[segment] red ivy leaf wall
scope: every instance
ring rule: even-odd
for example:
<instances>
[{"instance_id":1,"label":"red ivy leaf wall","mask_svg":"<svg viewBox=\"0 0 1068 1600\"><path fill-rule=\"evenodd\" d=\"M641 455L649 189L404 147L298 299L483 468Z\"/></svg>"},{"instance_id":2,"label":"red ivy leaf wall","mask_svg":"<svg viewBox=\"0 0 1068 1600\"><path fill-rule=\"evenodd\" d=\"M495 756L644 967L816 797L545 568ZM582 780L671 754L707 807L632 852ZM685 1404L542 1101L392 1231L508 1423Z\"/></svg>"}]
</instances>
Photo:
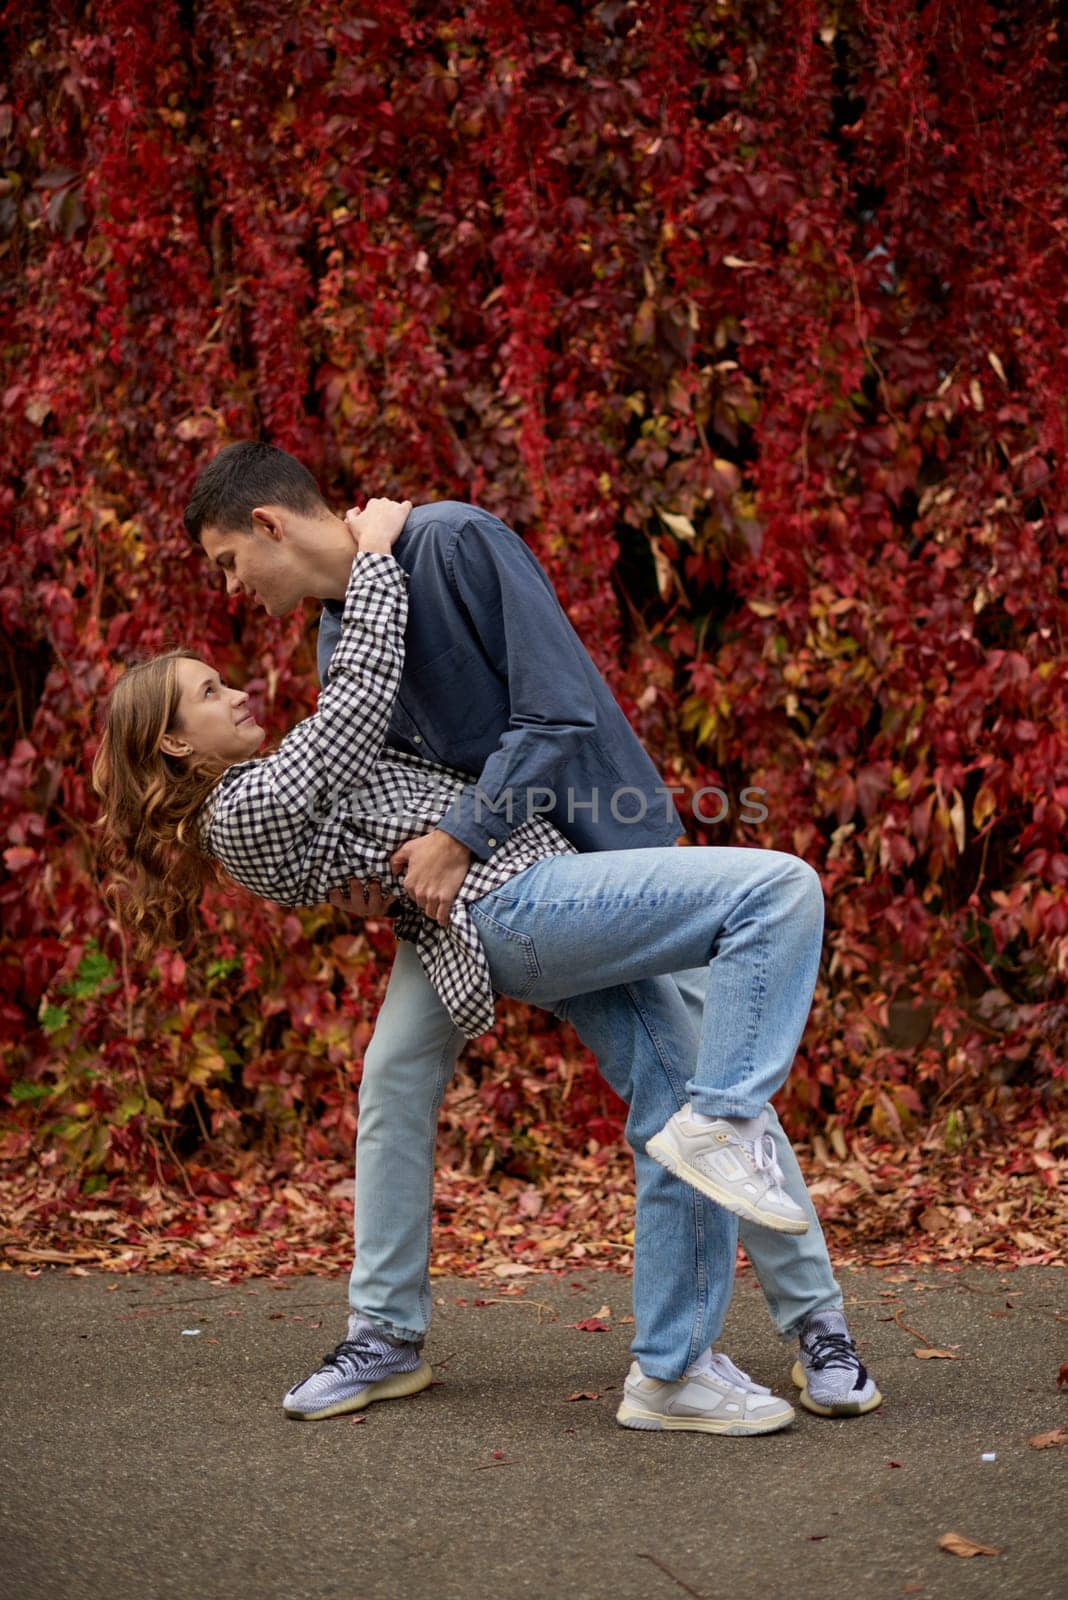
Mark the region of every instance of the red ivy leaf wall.
<instances>
[{"instance_id":1,"label":"red ivy leaf wall","mask_svg":"<svg viewBox=\"0 0 1068 1600\"><path fill-rule=\"evenodd\" d=\"M196 957L133 967L99 899L88 772L102 699L120 663L178 641L209 653L279 731L314 704L313 616L274 623L227 603L180 532L180 513L198 468L228 439L261 435L305 458L339 508L366 493L478 500L519 528L548 567L565 606L665 774L698 802L693 838L791 849L820 869L828 900L825 966L784 1109L796 1132L863 1124L892 1139L953 1109L955 1138L982 1139L1006 1113L1042 1116L1065 1058L1068 907L1065 577L1066 394L1065 25L1053 3L972 0L640 0L420 3L12 0L0 24L7 75L0 84L0 295L3 307L0 777L3 1156L58 1149L98 1185L195 1149L282 1148L335 1157L351 1147L354 1081L388 966L390 935L214 895ZM572 1039L514 1006L468 1055L442 1124L447 1151L470 1169L536 1175L563 1145L618 1138L619 1112ZM745 788L763 790L764 821L743 821Z\"/></svg>"}]
</instances>

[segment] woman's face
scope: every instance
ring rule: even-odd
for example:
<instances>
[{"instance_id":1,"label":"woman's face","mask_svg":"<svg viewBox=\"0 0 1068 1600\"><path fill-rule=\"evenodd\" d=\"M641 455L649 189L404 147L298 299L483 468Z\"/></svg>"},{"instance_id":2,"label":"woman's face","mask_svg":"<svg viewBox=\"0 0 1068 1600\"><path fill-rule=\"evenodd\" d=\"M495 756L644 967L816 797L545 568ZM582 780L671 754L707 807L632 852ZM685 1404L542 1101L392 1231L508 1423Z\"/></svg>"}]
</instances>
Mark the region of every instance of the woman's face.
<instances>
[{"instance_id":1,"label":"woman's face","mask_svg":"<svg viewBox=\"0 0 1068 1600\"><path fill-rule=\"evenodd\" d=\"M223 686L217 672L202 661L183 658L176 663L180 693L178 711L173 728L161 739L160 748L172 756L201 755L228 765L250 758L263 742L266 730L251 716L248 693Z\"/></svg>"}]
</instances>

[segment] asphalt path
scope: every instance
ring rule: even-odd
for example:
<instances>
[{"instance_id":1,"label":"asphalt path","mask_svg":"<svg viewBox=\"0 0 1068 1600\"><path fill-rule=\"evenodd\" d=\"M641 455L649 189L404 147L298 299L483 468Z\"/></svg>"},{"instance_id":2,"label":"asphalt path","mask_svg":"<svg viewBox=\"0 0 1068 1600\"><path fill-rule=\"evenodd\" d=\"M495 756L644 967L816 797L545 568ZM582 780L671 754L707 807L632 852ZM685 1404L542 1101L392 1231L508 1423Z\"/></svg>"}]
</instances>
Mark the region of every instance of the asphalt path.
<instances>
[{"instance_id":1,"label":"asphalt path","mask_svg":"<svg viewBox=\"0 0 1068 1600\"><path fill-rule=\"evenodd\" d=\"M370 1407L363 1421L288 1422L280 1398L344 1333L345 1284L319 1278L227 1285L189 1278L0 1274L3 1383L0 1395L0 1594L13 1600L503 1600L526 1596L558 1600L957 1600L1063 1600L1068 1593L1064 1448L1035 1448L1028 1440L1068 1424L1068 1389L1056 1385L1068 1348L1063 1272L1035 1267L1011 1273L893 1269L842 1273L851 1323L887 1400L868 1418L830 1422L800 1412L788 1432L752 1439L623 1431L613 1420L627 1366L629 1283L606 1272L488 1282L440 1280L427 1356L440 1381L420 1396ZM750 1272L741 1275L723 1346L736 1362L789 1398L793 1350L775 1335ZM1002 1552L962 1559L938 1547L950 1531ZM571 1327L609 1306L606 1333ZM921 1360L914 1351L934 1347L950 1354Z\"/></svg>"}]
</instances>

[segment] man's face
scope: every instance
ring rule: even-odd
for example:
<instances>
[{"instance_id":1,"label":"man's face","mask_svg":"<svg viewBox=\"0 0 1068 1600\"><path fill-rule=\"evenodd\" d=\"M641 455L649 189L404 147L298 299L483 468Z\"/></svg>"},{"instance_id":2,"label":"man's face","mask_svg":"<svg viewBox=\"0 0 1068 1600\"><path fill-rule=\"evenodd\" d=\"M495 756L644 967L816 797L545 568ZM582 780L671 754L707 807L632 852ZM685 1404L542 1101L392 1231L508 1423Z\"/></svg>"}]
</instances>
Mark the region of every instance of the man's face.
<instances>
[{"instance_id":1,"label":"man's face","mask_svg":"<svg viewBox=\"0 0 1068 1600\"><path fill-rule=\"evenodd\" d=\"M271 513L253 512L252 527L246 531L230 531L207 525L201 531L201 544L209 561L224 574L228 595L244 594L255 600L272 616L287 615L299 606L307 594L306 579L297 550L287 537L282 521Z\"/></svg>"}]
</instances>

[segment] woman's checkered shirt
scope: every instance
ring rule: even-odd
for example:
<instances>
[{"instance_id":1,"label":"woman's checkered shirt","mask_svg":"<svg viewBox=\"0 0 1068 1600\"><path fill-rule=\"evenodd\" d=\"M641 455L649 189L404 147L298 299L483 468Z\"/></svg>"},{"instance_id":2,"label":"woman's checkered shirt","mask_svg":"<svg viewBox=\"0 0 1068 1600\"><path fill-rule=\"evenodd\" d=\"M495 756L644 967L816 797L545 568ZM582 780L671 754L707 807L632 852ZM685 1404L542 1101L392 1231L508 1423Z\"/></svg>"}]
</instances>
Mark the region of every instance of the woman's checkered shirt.
<instances>
[{"instance_id":1,"label":"woman's checkered shirt","mask_svg":"<svg viewBox=\"0 0 1068 1600\"><path fill-rule=\"evenodd\" d=\"M341 636L315 714L294 727L272 755L230 767L200 813L202 846L241 884L267 899L294 906L319 904L352 879L378 878L388 898L403 898L394 927L397 936L415 944L424 969L459 1030L473 1039L494 1025L494 999L487 960L467 906L547 855L575 853L572 845L541 816L521 824L487 862L473 860L444 929L403 897L403 883L390 871L389 857L401 844L432 829L472 778L458 770L386 747L385 740L403 669L408 577L390 554L360 553L354 561L345 599Z\"/></svg>"}]
</instances>

